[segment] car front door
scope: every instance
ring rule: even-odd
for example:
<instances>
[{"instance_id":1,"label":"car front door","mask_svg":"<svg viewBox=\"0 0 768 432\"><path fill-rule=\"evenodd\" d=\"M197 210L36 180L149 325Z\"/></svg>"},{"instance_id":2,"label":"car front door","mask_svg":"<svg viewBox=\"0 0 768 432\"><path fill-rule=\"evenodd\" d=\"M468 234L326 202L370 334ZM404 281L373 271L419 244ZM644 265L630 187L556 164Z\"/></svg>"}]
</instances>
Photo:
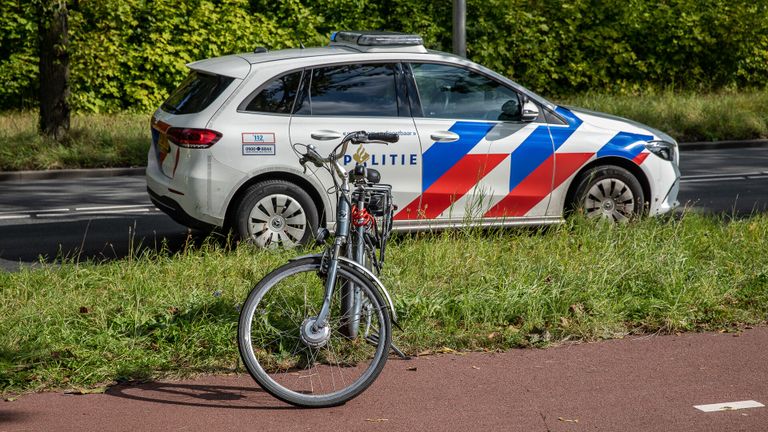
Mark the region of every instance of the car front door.
<instances>
[{"instance_id":1,"label":"car front door","mask_svg":"<svg viewBox=\"0 0 768 432\"><path fill-rule=\"evenodd\" d=\"M311 134L322 131L335 131L341 135L358 130L370 132L392 132L399 135L399 142L387 145L379 144L368 144L350 147L342 162L349 169L359 162L377 170L381 173L381 183L392 184L394 203L401 207L419 196L421 151L420 144L405 94L405 83L400 63L382 63L344 64L319 67L305 71L302 89L296 103L290 126L290 138L293 143L314 144L325 157L341 140L321 141L313 139ZM319 180L329 187L333 184L329 175L321 170L316 170Z\"/></svg>"},{"instance_id":2,"label":"car front door","mask_svg":"<svg viewBox=\"0 0 768 432\"><path fill-rule=\"evenodd\" d=\"M522 108L528 101L517 91L483 74L461 66L435 63L411 63L407 71L412 78L410 94L418 99L412 108L418 133L422 143L422 193L396 215L400 219L435 219L439 222L466 222L481 218L509 218L542 216L546 213L547 203L540 203L551 191L551 169L532 170L530 166L543 156L553 154L552 141L546 127L538 127L545 123L543 115L532 121L522 122Z\"/></svg>"}]
</instances>

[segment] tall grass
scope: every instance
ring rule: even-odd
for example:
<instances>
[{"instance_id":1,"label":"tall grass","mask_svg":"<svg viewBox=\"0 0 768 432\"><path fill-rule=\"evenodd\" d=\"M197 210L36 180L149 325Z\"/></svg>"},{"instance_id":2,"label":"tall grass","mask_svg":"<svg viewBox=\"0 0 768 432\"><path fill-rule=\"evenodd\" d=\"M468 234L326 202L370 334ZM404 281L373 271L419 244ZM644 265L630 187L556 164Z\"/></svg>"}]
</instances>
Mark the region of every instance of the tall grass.
<instances>
[{"instance_id":1,"label":"tall grass","mask_svg":"<svg viewBox=\"0 0 768 432\"><path fill-rule=\"evenodd\" d=\"M400 236L390 245L383 280L393 294L404 331L395 333L395 341L409 353L446 347L457 349L504 349L512 347L541 346L564 340L589 340L618 337L631 333L691 331L726 328L736 324L765 322L768 304L768 214L731 222L716 218L691 214L680 219L654 218L620 227L572 218L566 225L539 230L461 230ZM148 252L141 256L104 264L76 263L0 275L0 389L6 392L50 387L90 385L101 382L232 370L237 367L236 329L239 306L249 290L264 274L302 251L264 251L243 247L232 250L211 243L173 255Z\"/></svg>"},{"instance_id":2,"label":"tall grass","mask_svg":"<svg viewBox=\"0 0 768 432\"><path fill-rule=\"evenodd\" d=\"M630 118L668 133L681 142L768 138L768 91L742 92L729 92L725 91L707 94L683 93L668 91L651 91L641 95L614 95L591 93L564 99L560 103L586 108Z\"/></svg>"},{"instance_id":3,"label":"tall grass","mask_svg":"<svg viewBox=\"0 0 768 432\"><path fill-rule=\"evenodd\" d=\"M65 142L60 144L52 140L39 136L37 132L37 112L8 112L0 115L0 171L52 169L146 166L147 152L151 141L148 114L94 114L74 115L71 120L71 134Z\"/></svg>"}]
</instances>

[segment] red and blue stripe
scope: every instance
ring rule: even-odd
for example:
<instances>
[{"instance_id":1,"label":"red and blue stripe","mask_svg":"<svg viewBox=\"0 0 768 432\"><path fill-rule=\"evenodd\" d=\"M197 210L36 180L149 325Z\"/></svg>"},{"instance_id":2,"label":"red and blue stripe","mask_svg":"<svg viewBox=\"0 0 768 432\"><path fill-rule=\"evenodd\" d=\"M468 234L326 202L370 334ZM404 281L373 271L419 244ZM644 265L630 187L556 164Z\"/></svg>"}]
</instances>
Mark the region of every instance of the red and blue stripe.
<instances>
[{"instance_id":1,"label":"red and blue stripe","mask_svg":"<svg viewBox=\"0 0 768 432\"><path fill-rule=\"evenodd\" d=\"M449 129L461 136L458 141L451 143L435 143L424 153L422 163L422 194L402 209L394 218L399 220L437 217L468 192L482 179L509 157L510 168L509 191L505 197L485 213L484 217L522 217L594 157L616 156L632 160L637 164L642 164L648 154L644 149L643 143L654 138L649 135L620 132L596 152L556 153L582 124L582 120L565 108L557 107L556 112L568 122L563 126L540 125L510 154L468 153L486 136L496 123L476 122L457 122Z\"/></svg>"}]
</instances>

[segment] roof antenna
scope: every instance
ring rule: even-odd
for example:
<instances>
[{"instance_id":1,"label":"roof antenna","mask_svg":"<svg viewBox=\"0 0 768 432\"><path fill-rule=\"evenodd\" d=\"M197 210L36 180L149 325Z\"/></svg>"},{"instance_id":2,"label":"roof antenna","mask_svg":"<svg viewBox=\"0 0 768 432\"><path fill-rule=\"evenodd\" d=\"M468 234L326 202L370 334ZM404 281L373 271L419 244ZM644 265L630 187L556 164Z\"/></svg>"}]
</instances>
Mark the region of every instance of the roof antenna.
<instances>
[{"instance_id":1,"label":"roof antenna","mask_svg":"<svg viewBox=\"0 0 768 432\"><path fill-rule=\"evenodd\" d=\"M299 32L298 31L294 31L293 37L299 42L299 47L302 49L304 49L304 44L299 36ZM297 20L298 22L298 19Z\"/></svg>"},{"instance_id":2,"label":"roof antenna","mask_svg":"<svg viewBox=\"0 0 768 432\"><path fill-rule=\"evenodd\" d=\"M299 35L298 27L299 23L298 17L295 16L295 22L296 26L294 31L294 35L295 39L299 42L300 49L305 49L305 47Z\"/></svg>"}]
</instances>

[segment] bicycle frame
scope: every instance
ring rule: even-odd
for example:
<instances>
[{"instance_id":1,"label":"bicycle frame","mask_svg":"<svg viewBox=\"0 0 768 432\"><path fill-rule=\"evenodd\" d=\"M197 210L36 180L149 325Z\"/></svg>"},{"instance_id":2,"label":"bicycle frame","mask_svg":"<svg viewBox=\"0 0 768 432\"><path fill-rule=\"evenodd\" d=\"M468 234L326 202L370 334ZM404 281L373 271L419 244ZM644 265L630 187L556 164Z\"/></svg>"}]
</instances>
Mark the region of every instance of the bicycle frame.
<instances>
[{"instance_id":1,"label":"bicycle frame","mask_svg":"<svg viewBox=\"0 0 768 432\"><path fill-rule=\"evenodd\" d=\"M391 185L370 184L367 176L360 177L359 162L354 169L356 176L354 180L355 190L351 192L351 200L353 204L351 215L352 223L349 237L347 241L347 256L363 266L369 269L375 274L379 274L384 261L384 248L391 221L392 211L385 211L391 209ZM341 287L342 306L348 326L342 333L350 337L355 337L355 329L361 316L361 294L360 287L354 284ZM382 218L381 231L371 210L376 200L379 204ZM379 256L375 255L376 249L379 249ZM362 172L367 173L364 168Z\"/></svg>"},{"instance_id":2,"label":"bicycle frame","mask_svg":"<svg viewBox=\"0 0 768 432\"><path fill-rule=\"evenodd\" d=\"M327 248L323 257L328 266L322 270L326 273L324 297L321 309L312 326L312 331L318 331L325 328L328 324L331 300L334 294L339 264L341 257L342 247L348 244L352 222L352 196L350 188L350 175L339 161L346 152L350 142L363 143L384 143L397 141L398 136L390 133L375 133L369 134L363 131L348 133L332 151L328 157L323 157L318 154L314 146L306 145L306 153L300 155L300 163L306 168L306 163L311 162L318 168L323 167L327 163L335 184L337 193L336 226L333 244ZM356 200L357 208L364 209L366 196L371 196L365 191L369 188L373 189L386 190L391 197L391 187L383 185L369 185L363 180L359 182L356 178L357 189ZM366 248L365 240L366 226L357 226L357 245L352 245L356 255L352 257L361 268L366 268L362 265ZM353 300L353 311L344 313L351 315L353 320L359 317L360 303ZM387 299L391 310L394 313L390 296L383 287L378 279L374 277L380 290ZM385 202L389 211L385 229L391 228L391 202L389 198ZM336 177L341 181L340 186L336 181ZM315 139L326 139L322 135ZM386 235L382 235L383 241L385 242ZM383 260L383 247L380 256ZM366 269L366 273L373 274Z\"/></svg>"},{"instance_id":3,"label":"bicycle frame","mask_svg":"<svg viewBox=\"0 0 768 432\"><path fill-rule=\"evenodd\" d=\"M330 308L330 304L336 282L336 278L338 269L338 261L341 248L346 242L349 235L350 227L350 216L351 208L349 200L350 193L349 182L349 177L347 172L337 159L331 162L342 183L339 189L339 197L337 203L337 215L336 219L337 223L334 241L328 268L325 289L324 301L313 328L315 330L323 328L327 325L327 320ZM342 154L344 154L346 150L348 142L344 144Z\"/></svg>"}]
</instances>

